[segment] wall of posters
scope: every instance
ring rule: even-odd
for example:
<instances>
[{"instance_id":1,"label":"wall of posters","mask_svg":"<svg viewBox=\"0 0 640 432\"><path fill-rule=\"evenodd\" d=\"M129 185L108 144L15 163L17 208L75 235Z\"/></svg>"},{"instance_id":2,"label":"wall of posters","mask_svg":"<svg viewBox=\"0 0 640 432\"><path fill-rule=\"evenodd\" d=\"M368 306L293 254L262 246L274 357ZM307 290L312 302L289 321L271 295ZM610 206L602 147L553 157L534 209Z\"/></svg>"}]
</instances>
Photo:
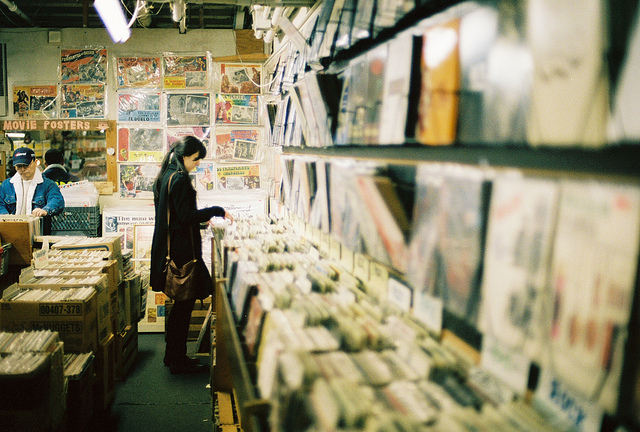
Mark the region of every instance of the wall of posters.
<instances>
[{"instance_id":1,"label":"wall of posters","mask_svg":"<svg viewBox=\"0 0 640 432\"><path fill-rule=\"evenodd\" d=\"M133 127L129 128L123 127L118 129L118 161L147 162L161 162L164 154L163 143L164 142L163 131L161 128L141 128Z\"/></svg>"},{"instance_id":2,"label":"wall of posters","mask_svg":"<svg viewBox=\"0 0 640 432\"><path fill-rule=\"evenodd\" d=\"M161 123L161 100L159 92L146 92L136 91L138 92L118 93L118 109L117 118L119 122L134 122L157 123Z\"/></svg>"},{"instance_id":3,"label":"wall of posters","mask_svg":"<svg viewBox=\"0 0 640 432\"><path fill-rule=\"evenodd\" d=\"M258 96L253 95L219 94L216 96L215 119L215 124L229 124L259 125L259 119Z\"/></svg>"},{"instance_id":4,"label":"wall of posters","mask_svg":"<svg viewBox=\"0 0 640 432\"><path fill-rule=\"evenodd\" d=\"M242 165L240 166L220 166L216 168L217 178L217 190L233 190L256 189L260 188L260 165Z\"/></svg>"},{"instance_id":5,"label":"wall of posters","mask_svg":"<svg viewBox=\"0 0 640 432\"><path fill-rule=\"evenodd\" d=\"M207 59L206 55L189 56L165 54L163 57L163 83L165 89L203 88L207 88L209 84L207 63Z\"/></svg>"},{"instance_id":6,"label":"wall of posters","mask_svg":"<svg viewBox=\"0 0 640 432\"><path fill-rule=\"evenodd\" d=\"M61 60L60 74L62 83L105 83L107 75L107 51L104 47L94 49L62 49L60 58Z\"/></svg>"},{"instance_id":7,"label":"wall of posters","mask_svg":"<svg viewBox=\"0 0 640 432\"><path fill-rule=\"evenodd\" d=\"M105 118L105 84L68 84L61 86L61 109L60 118Z\"/></svg>"},{"instance_id":8,"label":"wall of posters","mask_svg":"<svg viewBox=\"0 0 640 432\"><path fill-rule=\"evenodd\" d=\"M122 198L132 198L153 199L153 184L160 170L160 163L119 163L119 175L118 173L120 196Z\"/></svg>"},{"instance_id":9,"label":"wall of posters","mask_svg":"<svg viewBox=\"0 0 640 432\"><path fill-rule=\"evenodd\" d=\"M31 86L26 85L24 86L13 86L13 113L16 118L53 118L57 116L57 104L56 100L58 93L57 85L51 85Z\"/></svg>"},{"instance_id":10,"label":"wall of posters","mask_svg":"<svg viewBox=\"0 0 640 432\"><path fill-rule=\"evenodd\" d=\"M161 57L116 57L116 63L117 85L120 88L134 87L139 88L143 87L148 88L159 88L161 85Z\"/></svg>"},{"instance_id":11,"label":"wall of posters","mask_svg":"<svg viewBox=\"0 0 640 432\"><path fill-rule=\"evenodd\" d=\"M224 63L220 63L220 93L227 93L261 94L261 84L262 68L261 64Z\"/></svg>"},{"instance_id":12,"label":"wall of posters","mask_svg":"<svg viewBox=\"0 0 640 432\"><path fill-rule=\"evenodd\" d=\"M210 95L206 93L167 93L166 98L166 122L167 126L206 126L210 124Z\"/></svg>"}]
</instances>

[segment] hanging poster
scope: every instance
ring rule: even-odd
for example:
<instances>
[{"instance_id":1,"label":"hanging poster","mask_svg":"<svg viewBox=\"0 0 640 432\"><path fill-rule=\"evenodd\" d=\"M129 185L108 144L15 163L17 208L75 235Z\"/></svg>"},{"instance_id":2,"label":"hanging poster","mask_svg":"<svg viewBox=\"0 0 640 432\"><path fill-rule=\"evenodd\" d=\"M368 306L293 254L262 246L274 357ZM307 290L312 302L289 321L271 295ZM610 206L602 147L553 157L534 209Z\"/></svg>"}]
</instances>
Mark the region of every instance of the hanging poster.
<instances>
[{"instance_id":1,"label":"hanging poster","mask_svg":"<svg viewBox=\"0 0 640 432\"><path fill-rule=\"evenodd\" d=\"M207 126L211 124L210 113L210 95L206 93L168 93L166 104L166 122L167 126Z\"/></svg>"},{"instance_id":2,"label":"hanging poster","mask_svg":"<svg viewBox=\"0 0 640 432\"><path fill-rule=\"evenodd\" d=\"M221 93L261 94L261 84L262 66L259 64L225 63L220 63L220 74L221 78L220 89Z\"/></svg>"},{"instance_id":3,"label":"hanging poster","mask_svg":"<svg viewBox=\"0 0 640 432\"><path fill-rule=\"evenodd\" d=\"M133 251L134 267L137 272L147 272L150 270L151 248L155 225L151 224L137 224L133 226L134 235L133 240Z\"/></svg>"},{"instance_id":4,"label":"hanging poster","mask_svg":"<svg viewBox=\"0 0 640 432\"><path fill-rule=\"evenodd\" d=\"M258 96L254 95L219 94L216 96L215 119L215 124L234 124L257 125L259 124Z\"/></svg>"},{"instance_id":5,"label":"hanging poster","mask_svg":"<svg viewBox=\"0 0 640 432\"><path fill-rule=\"evenodd\" d=\"M161 162L164 154L163 147L163 130L160 128L129 128L123 127L118 129L118 161L145 162Z\"/></svg>"},{"instance_id":6,"label":"hanging poster","mask_svg":"<svg viewBox=\"0 0 640 432\"><path fill-rule=\"evenodd\" d=\"M160 92L133 92L129 93L118 93L118 122L133 122L160 123L161 119L161 115Z\"/></svg>"},{"instance_id":7,"label":"hanging poster","mask_svg":"<svg viewBox=\"0 0 640 432\"><path fill-rule=\"evenodd\" d=\"M143 87L150 88L159 88L161 85L161 57L119 57L116 59L117 67L117 85L119 88L128 87L134 87L139 88Z\"/></svg>"},{"instance_id":8,"label":"hanging poster","mask_svg":"<svg viewBox=\"0 0 640 432\"><path fill-rule=\"evenodd\" d=\"M134 207L108 207L103 210L102 227L102 234L105 236L120 236L122 240L121 246L123 251L133 251L134 236L133 232L136 225L145 224L149 224L153 225L155 218L155 214L153 204L146 206L137 205Z\"/></svg>"},{"instance_id":9,"label":"hanging poster","mask_svg":"<svg viewBox=\"0 0 640 432\"><path fill-rule=\"evenodd\" d=\"M61 69L60 67L61 81L63 84L72 83L105 83L107 71L107 51L104 47L94 49L65 49L61 50Z\"/></svg>"},{"instance_id":10,"label":"hanging poster","mask_svg":"<svg viewBox=\"0 0 640 432\"><path fill-rule=\"evenodd\" d=\"M167 54L163 55L163 80L165 89L203 88L208 88L207 58L206 55L190 56L182 56Z\"/></svg>"},{"instance_id":11,"label":"hanging poster","mask_svg":"<svg viewBox=\"0 0 640 432\"><path fill-rule=\"evenodd\" d=\"M242 166L221 166L217 168L217 178L218 182L217 187L218 190L233 190L256 189L260 188L260 165L244 165Z\"/></svg>"},{"instance_id":12,"label":"hanging poster","mask_svg":"<svg viewBox=\"0 0 640 432\"><path fill-rule=\"evenodd\" d=\"M42 86L13 86L13 111L14 117L21 118L55 118L57 115L57 105L56 101L58 93L57 85L44 85Z\"/></svg>"},{"instance_id":13,"label":"hanging poster","mask_svg":"<svg viewBox=\"0 0 640 432\"><path fill-rule=\"evenodd\" d=\"M200 197L205 194L209 194L213 192L215 188L214 163L206 161L208 162L201 162L194 172L194 185L198 195L196 196Z\"/></svg>"},{"instance_id":14,"label":"hanging poster","mask_svg":"<svg viewBox=\"0 0 640 432\"><path fill-rule=\"evenodd\" d=\"M153 199L153 184L160 170L160 163L119 163L119 176L120 198L132 198Z\"/></svg>"},{"instance_id":15,"label":"hanging poster","mask_svg":"<svg viewBox=\"0 0 640 432\"><path fill-rule=\"evenodd\" d=\"M258 154L258 146L260 134L259 129L253 128L228 128L218 127L216 130L216 141L215 156L218 161L256 161Z\"/></svg>"},{"instance_id":16,"label":"hanging poster","mask_svg":"<svg viewBox=\"0 0 640 432\"><path fill-rule=\"evenodd\" d=\"M174 143L184 136L193 136L201 140L207 150L208 158L211 153L209 152L210 128L206 127L171 127L166 129L166 152L170 150Z\"/></svg>"},{"instance_id":17,"label":"hanging poster","mask_svg":"<svg viewBox=\"0 0 640 432\"><path fill-rule=\"evenodd\" d=\"M68 84L61 86L61 118L105 118L105 84Z\"/></svg>"}]
</instances>

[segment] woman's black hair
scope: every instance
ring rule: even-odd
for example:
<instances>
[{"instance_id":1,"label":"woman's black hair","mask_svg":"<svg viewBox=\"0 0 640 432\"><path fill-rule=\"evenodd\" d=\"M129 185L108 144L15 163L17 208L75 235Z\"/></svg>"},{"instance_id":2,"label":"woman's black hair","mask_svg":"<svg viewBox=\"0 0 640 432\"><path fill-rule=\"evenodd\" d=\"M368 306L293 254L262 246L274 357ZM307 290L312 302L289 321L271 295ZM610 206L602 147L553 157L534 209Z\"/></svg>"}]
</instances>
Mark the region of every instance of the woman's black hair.
<instances>
[{"instance_id":1,"label":"woman's black hair","mask_svg":"<svg viewBox=\"0 0 640 432\"><path fill-rule=\"evenodd\" d=\"M159 193L163 176L172 161L176 163L179 171L187 172L187 171L184 165L184 157L198 153L197 159L203 159L206 155L206 148L202 142L197 138L193 136L184 136L174 143L170 151L165 156L162 163L160 171L154 183L154 194Z\"/></svg>"}]
</instances>

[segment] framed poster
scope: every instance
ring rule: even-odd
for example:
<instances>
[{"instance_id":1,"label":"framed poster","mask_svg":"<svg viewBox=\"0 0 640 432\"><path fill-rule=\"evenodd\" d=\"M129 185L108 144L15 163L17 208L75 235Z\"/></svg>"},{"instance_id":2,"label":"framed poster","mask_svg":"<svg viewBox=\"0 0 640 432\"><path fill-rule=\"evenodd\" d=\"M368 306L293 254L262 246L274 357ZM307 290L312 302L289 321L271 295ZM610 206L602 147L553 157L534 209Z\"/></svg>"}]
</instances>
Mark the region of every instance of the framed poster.
<instances>
[{"instance_id":1,"label":"framed poster","mask_svg":"<svg viewBox=\"0 0 640 432\"><path fill-rule=\"evenodd\" d=\"M13 86L13 113L15 118L40 118L44 119L57 117L57 103L58 89L56 85L48 85L34 86L27 85L23 86Z\"/></svg>"},{"instance_id":2,"label":"framed poster","mask_svg":"<svg viewBox=\"0 0 640 432\"><path fill-rule=\"evenodd\" d=\"M161 162L164 154L163 144L164 140L162 128L140 128L134 127L130 128L124 127L118 128L118 161L145 162Z\"/></svg>"},{"instance_id":3,"label":"framed poster","mask_svg":"<svg viewBox=\"0 0 640 432\"><path fill-rule=\"evenodd\" d=\"M195 55L189 56L183 55L165 54L163 57L163 84L165 89L206 88L209 86L207 59L207 55Z\"/></svg>"},{"instance_id":4,"label":"framed poster","mask_svg":"<svg viewBox=\"0 0 640 432\"><path fill-rule=\"evenodd\" d=\"M161 57L117 57L116 62L117 86L120 88L159 88L161 85Z\"/></svg>"},{"instance_id":5,"label":"framed poster","mask_svg":"<svg viewBox=\"0 0 640 432\"><path fill-rule=\"evenodd\" d=\"M107 51L104 47L94 49L65 49L61 50L60 76L62 84L75 83L106 83L107 77Z\"/></svg>"},{"instance_id":6,"label":"framed poster","mask_svg":"<svg viewBox=\"0 0 640 432\"><path fill-rule=\"evenodd\" d=\"M151 224L136 224L133 228L133 257L136 271L141 272L148 272L150 269L151 249L155 225Z\"/></svg>"},{"instance_id":7,"label":"framed poster","mask_svg":"<svg viewBox=\"0 0 640 432\"><path fill-rule=\"evenodd\" d=\"M220 63L220 93L227 93L256 94L261 94L261 87L262 65L258 64L226 63Z\"/></svg>"},{"instance_id":8,"label":"framed poster","mask_svg":"<svg viewBox=\"0 0 640 432\"><path fill-rule=\"evenodd\" d=\"M256 161L258 155L260 130L256 128L224 127L217 127L215 141L215 158L220 161Z\"/></svg>"},{"instance_id":9,"label":"framed poster","mask_svg":"<svg viewBox=\"0 0 640 432\"><path fill-rule=\"evenodd\" d=\"M61 86L61 118L105 118L105 84L67 84Z\"/></svg>"},{"instance_id":10,"label":"framed poster","mask_svg":"<svg viewBox=\"0 0 640 432\"><path fill-rule=\"evenodd\" d=\"M119 163L119 186L121 198L130 198L153 199L153 184L160 171L160 163Z\"/></svg>"},{"instance_id":11,"label":"framed poster","mask_svg":"<svg viewBox=\"0 0 640 432\"><path fill-rule=\"evenodd\" d=\"M237 124L250 125L259 125L258 95L220 94L216 95L215 119L215 123L222 125L228 124L229 125Z\"/></svg>"},{"instance_id":12,"label":"framed poster","mask_svg":"<svg viewBox=\"0 0 640 432\"><path fill-rule=\"evenodd\" d=\"M132 122L161 123L161 103L160 92L151 92L137 91L135 92L124 92L118 94L118 98L117 117L119 122Z\"/></svg>"},{"instance_id":13,"label":"framed poster","mask_svg":"<svg viewBox=\"0 0 640 432\"><path fill-rule=\"evenodd\" d=\"M260 165L243 165L241 166L220 166L216 168L218 190L235 190L256 189L260 188Z\"/></svg>"},{"instance_id":14,"label":"framed poster","mask_svg":"<svg viewBox=\"0 0 640 432\"><path fill-rule=\"evenodd\" d=\"M166 122L167 126L207 126L211 124L210 111L210 95L207 93L167 93L166 98Z\"/></svg>"}]
</instances>

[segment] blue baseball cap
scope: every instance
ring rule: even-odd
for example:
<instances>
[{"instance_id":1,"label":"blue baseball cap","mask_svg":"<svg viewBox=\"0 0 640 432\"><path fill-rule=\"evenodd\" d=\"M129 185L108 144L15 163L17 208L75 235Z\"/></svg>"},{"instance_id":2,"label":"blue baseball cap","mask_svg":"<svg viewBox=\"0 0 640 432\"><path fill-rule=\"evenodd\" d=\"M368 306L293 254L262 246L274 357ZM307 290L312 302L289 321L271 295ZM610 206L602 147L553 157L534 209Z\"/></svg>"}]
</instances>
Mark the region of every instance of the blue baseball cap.
<instances>
[{"instance_id":1,"label":"blue baseball cap","mask_svg":"<svg viewBox=\"0 0 640 432\"><path fill-rule=\"evenodd\" d=\"M19 165L28 165L35 160L35 154L33 150L29 148L23 147L15 150L13 154L13 160L12 162L14 166Z\"/></svg>"}]
</instances>

